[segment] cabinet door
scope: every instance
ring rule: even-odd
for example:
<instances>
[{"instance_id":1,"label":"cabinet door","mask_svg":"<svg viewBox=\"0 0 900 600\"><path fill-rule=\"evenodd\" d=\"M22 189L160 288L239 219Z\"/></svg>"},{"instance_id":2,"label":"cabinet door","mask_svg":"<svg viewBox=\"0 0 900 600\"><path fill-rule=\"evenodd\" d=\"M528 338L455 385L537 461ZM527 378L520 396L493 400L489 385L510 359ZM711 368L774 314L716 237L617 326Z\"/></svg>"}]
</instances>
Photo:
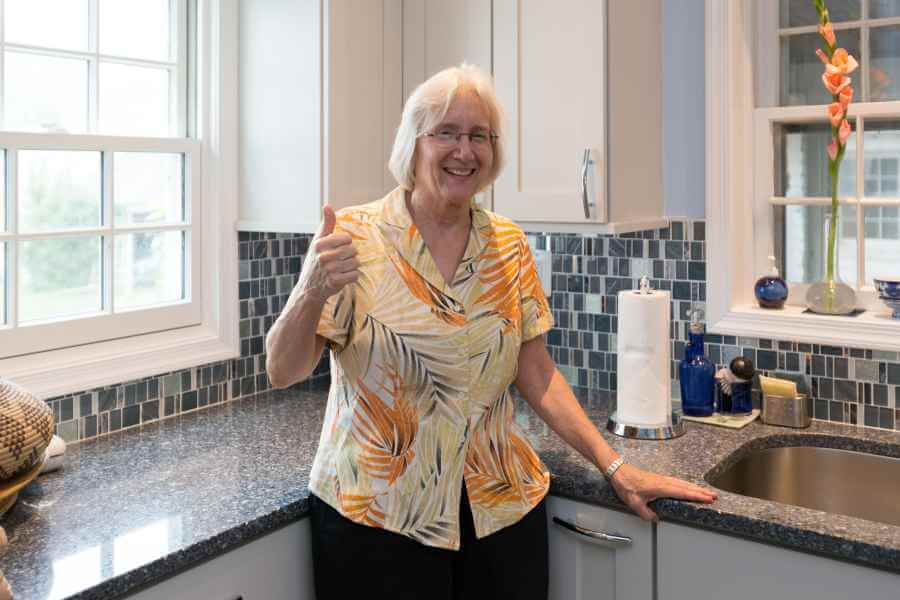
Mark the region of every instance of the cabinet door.
<instances>
[{"instance_id":1,"label":"cabinet door","mask_svg":"<svg viewBox=\"0 0 900 600\"><path fill-rule=\"evenodd\" d=\"M653 574L653 538L652 525L632 515L555 497L548 497L548 512L550 577L550 600L650 600L654 597ZM591 537L590 532L607 533L624 539L618 542L603 542ZM577 533L554 521L554 517L568 524L577 526L589 531Z\"/></svg>"},{"instance_id":2,"label":"cabinet door","mask_svg":"<svg viewBox=\"0 0 900 600\"><path fill-rule=\"evenodd\" d=\"M494 77L498 95L507 113L505 140L507 165L494 186L494 207L497 212L519 221L586 223L605 221L605 186L603 182L606 147L605 127L606 103L606 0L558 0L551 2L508 0L493 0ZM586 149L593 163L587 172L588 200L592 204L589 218L585 217L582 170Z\"/></svg>"},{"instance_id":3,"label":"cabinet door","mask_svg":"<svg viewBox=\"0 0 900 600\"><path fill-rule=\"evenodd\" d=\"M129 600L263 600L314 600L309 522L307 518L276 531L237 549L129 597Z\"/></svg>"},{"instance_id":4,"label":"cabinet door","mask_svg":"<svg viewBox=\"0 0 900 600\"><path fill-rule=\"evenodd\" d=\"M459 65L463 62L479 66L488 73L492 71L491 50L491 3L483 0L458 0L451 2L444 0L403 0L403 50L402 55L403 69L403 100L407 99L414 89L432 75L446 68ZM477 194L476 201L484 208L491 209L491 190Z\"/></svg>"},{"instance_id":5,"label":"cabinet door","mask_svg":"<svg viewBox=\"0 0 900 600\"><path fill-rule=\"evenodd\" d=\"M707 531L664 522L658 525L658 580L659 600L695 600L699 598L727 598L731 600L757 600L761 598L804 600L845 600L849 598L895 598L900 587L900 575L877 570Z\"/></svg>"}]
</instances>

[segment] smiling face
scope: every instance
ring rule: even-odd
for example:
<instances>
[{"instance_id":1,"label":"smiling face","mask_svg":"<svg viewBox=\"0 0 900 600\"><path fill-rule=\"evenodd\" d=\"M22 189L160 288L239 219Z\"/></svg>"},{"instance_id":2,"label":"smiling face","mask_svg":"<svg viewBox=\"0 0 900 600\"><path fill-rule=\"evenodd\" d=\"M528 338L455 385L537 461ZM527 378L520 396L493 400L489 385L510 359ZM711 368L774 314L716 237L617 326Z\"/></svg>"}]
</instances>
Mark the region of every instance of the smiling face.
<instances>
[{"instance_id":1,"label":"smiling face","mask_svg":"<svg viewBox=\"0 0 900 600\"><path fill-rule=\"evenodd\" d=\"M454 204L467 203L489 178L493 161L493 149L491 144L473 144L468 136L461 137L458 143L447 144L436 137L422 136L417 141L415 157L415 191L438 201ZM488 111L476 93L468 89L456 94L444 118L431 132L453 132L490 134L490 123Z\"/></svg>"}]
</instances>

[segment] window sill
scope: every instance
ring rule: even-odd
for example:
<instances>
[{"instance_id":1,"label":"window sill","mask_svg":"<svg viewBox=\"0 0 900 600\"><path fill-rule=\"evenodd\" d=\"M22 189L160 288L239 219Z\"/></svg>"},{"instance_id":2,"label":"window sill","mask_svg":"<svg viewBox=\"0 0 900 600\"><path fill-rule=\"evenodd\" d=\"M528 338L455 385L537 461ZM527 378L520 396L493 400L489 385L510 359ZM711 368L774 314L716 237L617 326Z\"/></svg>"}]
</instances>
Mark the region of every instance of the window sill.
<instances>
[{"instance_id":1,"label":"window sill","mask_svg":"<svg viewBox=\"0 0 900 600\"><path fill-rule=\"evenodd\" d=\"M0 374L28 390L39 398L45 399L192 367L239 356L239 341L230 342L208 327L196 326L127 338L0 360Z\"/></svg>"},{"instance_id":2,"label":"window sill","mask_svg":"<svg viewBox=\"0 0 900 600\"><path fill-rule=\"evenodd\" d=\"M804 306L786 306L781 310L767 310L754 305L739 305L733 307L719 318L709 323L710 333L779 340L799 340L812 343L892 351L900 351L900 320L892 320L886 306L876 310L869 310L855 317L845 317L804 314Z\"/></svg>"}]
</instances>

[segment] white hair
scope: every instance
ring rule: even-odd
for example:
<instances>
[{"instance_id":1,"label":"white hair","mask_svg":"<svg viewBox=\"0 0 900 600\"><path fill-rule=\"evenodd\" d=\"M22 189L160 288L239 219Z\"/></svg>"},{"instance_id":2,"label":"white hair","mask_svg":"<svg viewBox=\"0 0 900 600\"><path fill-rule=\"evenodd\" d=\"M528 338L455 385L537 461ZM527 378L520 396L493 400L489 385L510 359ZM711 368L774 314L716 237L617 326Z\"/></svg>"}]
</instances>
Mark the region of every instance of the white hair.
<instances>
[{"instance_id":1,"label":"white hair","mask_svg":"<svg viewBox=\"0 0 900 600\"><path fill-rule=\"evenodd\" d=\"M406 102L393 146L389 164L389 169L401 187L412 191L415 183L415 151L418 137L436 126L444 119L455 96L460 92L472 91L480 98L488 114L490 130L498 136L493 145L493 161L488 178L479 191L491 185L499 174L504 162L503 123L503 110L496 97L491 76L477 66L464 63L457 67L451 67L437 73L416 88Z\"/></svg>"}]
</instances>

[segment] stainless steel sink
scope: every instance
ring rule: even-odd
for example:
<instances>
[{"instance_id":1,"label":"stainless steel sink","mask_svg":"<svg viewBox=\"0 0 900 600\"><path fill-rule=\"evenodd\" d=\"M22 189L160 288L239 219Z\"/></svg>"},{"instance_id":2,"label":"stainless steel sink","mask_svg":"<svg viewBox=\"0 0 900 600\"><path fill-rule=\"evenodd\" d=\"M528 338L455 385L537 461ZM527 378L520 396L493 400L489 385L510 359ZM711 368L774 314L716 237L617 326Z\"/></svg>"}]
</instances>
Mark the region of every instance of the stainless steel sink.
<instances>
[{"instance_id":1,"label":"stainless steel sink","mask_svg":"<svg viewBox=\"0 0 900 600\"><path fill-rule=\"evenodd\" d=\"M814 447L779 447L752 451L726 470L709 480L710 484L720 489L743 495L900 526L900 459L852 451Z\"/></svg>"}]
</instances>

